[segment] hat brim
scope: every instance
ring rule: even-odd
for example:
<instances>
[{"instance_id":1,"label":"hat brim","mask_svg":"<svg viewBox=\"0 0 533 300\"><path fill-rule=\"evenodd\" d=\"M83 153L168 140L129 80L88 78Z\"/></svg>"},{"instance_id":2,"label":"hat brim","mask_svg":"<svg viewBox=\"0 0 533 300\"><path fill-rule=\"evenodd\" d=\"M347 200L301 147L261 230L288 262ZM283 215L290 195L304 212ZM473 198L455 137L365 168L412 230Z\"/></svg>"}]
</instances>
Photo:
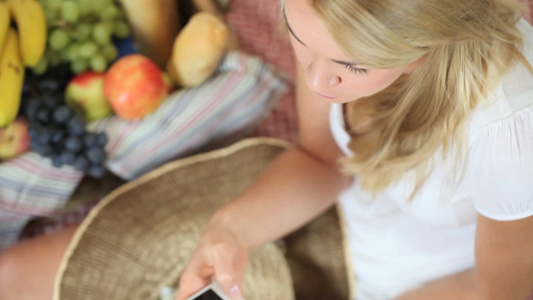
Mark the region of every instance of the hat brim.
<instances>
[{"instance_id":1,"label":"hat brim","mask_svg":"<svg viewBox=\"0 0 533 300\"><path fill-rule=\"evenodd\" d=\"M200 235L209 218L218 207L235 197L245 189L277 155L287 147L286 143L273 139L262 138L245 140L227 148L171 162L113 191L97 205L79 227L65 253L56 280L53 300L130 299L158 299L161 288L165 286L175 286L185 265L195 248ZM289 267L282 251L276 244L270 243L251 253L243 284L246 299L295 299Z\"/></svg>"}]
</instances>

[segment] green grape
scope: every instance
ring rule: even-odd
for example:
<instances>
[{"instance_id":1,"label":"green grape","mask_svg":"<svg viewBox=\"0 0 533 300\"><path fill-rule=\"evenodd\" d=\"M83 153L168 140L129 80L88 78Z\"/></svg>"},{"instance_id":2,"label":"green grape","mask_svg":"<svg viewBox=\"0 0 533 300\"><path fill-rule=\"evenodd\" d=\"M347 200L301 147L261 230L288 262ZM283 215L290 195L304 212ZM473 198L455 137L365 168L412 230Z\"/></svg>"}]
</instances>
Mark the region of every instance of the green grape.
<instances>
[{"instance_id":1,"label":"green grape","mask_svg":"<svg viewBox=\"0 0 533 300\"><path fill-rule=\"evenodd\" d=\"M81 16L86 16L91 14L93 6L91 0L78 0L78 7L80 15Z\"/></svg>"},{"instance_id":2,"label":"green grape","mask_svg":"<svg viewBox=\"0 0 533 300\"><path fill-rule=\"evenodd\" d=\"M107 2L104 0L92 0L92 12L96 13L94 14L99 14L102 8L105 7Z\"/></svg>"},{"instance_id":3,"label":"green grape","mask_svg":"<svg viewBox=\"0 0 533 300\"><path fill-rule=\"evenodd\" d=\"M78 23L74 31L73 32L74 37L76 40L81 42L86 41L90 38L92 31L91 25L87 23Z\"/></svg>"},{"instance_id":4,"label":"green grape","mask_svg":"<svg viewBox=\"0 0 533 300\"><path fill-rule=\"evenodd\" d=\"M44 55L34 68L32 69L34 74L38 75L42 75L43 74L47 71L48 67L48 62L45 56Z\"/></svg>"},{"instance_id":5,"label":"green grape","mask_svg":"<svg viewBox=\"0 0 533 300\"><path fill-rule=\"evenodd\" d=\"M119 16L119 8L118 8L113 4L109 5L108 5L101 11L100 16L101 20L106 21L112 21Z\"/></svg>"},{"instance_id":6,"label":"green grape","mask_svg":"<svg viewBox=\"0 0 533 300\"><path fill-rule=\"evenodd\" d=\"M70 23L76 23L79 19L79 10L77 2L73 1L64 1L61 6L61 15L64 20Z\"/></svg>"},{"instance_id":7,"label":"green grape","mask_svg":"<svg viewBox=\"0 0 533 300\"><path fill-rule=\"evenodd\" d=\"M102 23L98 23L93 27L92 36L93 38L98 44L103 45L107 44L111 42L111 33L108 29L106 25Z\"/></svg>"},{"instance_id":8,"label":"green grape","mask_svg":"<svg viewBox=\"0 0 533 300\"><path fill-rule=\"evenodd\" d=\"M80 58L79 53L80 44L78 43L72 43L66 48L66 52L67 60L71 61L71 62L76 60Z\"/></svg>"},{"instance_id":9,"label":"green grape","mask_svg":"<svg viewBox=\"0 0 533 300\"><path fill-rule=\"evenodd\" d=\"M93 71L98 72L104 72L107 68L107 63L106 59L103 54L97 54L91 58L90 61L90 66Z\"/></svg>"},{"instance_id":10,"label":"green grape","mask_svg":"<svg viewBox=\"0 0 533 300\"><path fill-rule=\"evenodd\" d=\"M52 50L60 51L61 50L65 48L66 46L70 41L70 37L69 34L63 29L59 28L54 30L53 30L49 38L49 44Z\"/></svg>"},{"instance_id":11,"label":"green grape","mask_svg":"<svg viewBox=\"0 0 533 300\"><path fill-rule=\"evenodd\" d=\"M106 58L107 62L111 62L115 60L115 59L118 55L118 51L114 44L111 43L103 46L101 51L105 58Z\"/></svg>"},{"instance_id":12,"label":"green grape","mask_svg":"<svg viewBox=\"0 0 533 300\"><path fill-rule=\"evenodd\" d=\"M76 74L78 74L82 73L88 69L89 67L88 61L83 59L78 59L78 60L71 62L70 67L72 72Z\"/></svg>"},{"instance_id":13,"label":"green grape","mask_svg":"<svg viewBox=\"0 0 533 300\"><path fill-rule=\"evenodd\" d=\"M109 33L113 33L114 31L114 27L115 29L113 22L109 21L104 21L99 24L101 24L106 27Z\"/></svg>"},{"instance_id":14,"label":"green grape","mask_svg":"<svg viewBox=\"0 0 533 300\"><path fill-rule=\"evenodd\" d=\"M130 29L126 21L118 21L114 23L114 33L118 38L122 39L126 38L130 36Z\"/></svg>"},{"instance_id":15,"label":"green grape","mask_svg":"<svg viewBox=\"0 0 533 300\"><path fill-rule=\"evenodd\" d=\"M63 1L64 0L47 0L44 4L45 9L48 10L56 12L59 10Z\"/></svg>"},{"instance_id":16,"label":"green grape","mask_svg":"<svg viewBox=\"0 0 533 300\"><path fill-rule=\"evenodd\" d=\"M79 47L79 56L82 58L90 58L97 53L98 49L97 45L93 42L89 41L85 42Z\"/></svg>"}]
</instances>

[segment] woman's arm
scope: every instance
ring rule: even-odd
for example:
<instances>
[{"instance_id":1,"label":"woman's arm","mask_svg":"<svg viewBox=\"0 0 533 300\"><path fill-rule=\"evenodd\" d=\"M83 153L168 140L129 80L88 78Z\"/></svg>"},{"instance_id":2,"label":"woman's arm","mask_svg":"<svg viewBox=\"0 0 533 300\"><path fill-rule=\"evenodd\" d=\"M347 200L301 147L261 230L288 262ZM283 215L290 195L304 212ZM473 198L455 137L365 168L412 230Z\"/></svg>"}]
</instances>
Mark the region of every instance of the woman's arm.
<instances>
[{"instance_id":1,"label":"woman's arm","mask_svg":"<svg viewBox=\"0 0 533 300\"><path fill-rule=\"evenodd\" d=\"M478 215L476 238L476 269L469 270L428 284L419 289L401 296L396 300L409 300L428 299L437 300L441 299L470 300L524 300L533 293L533 216L515 221L497 221Z\"/></svg>"},{"instance_id":2,"label":"woman's arm","mask_svg":"<svg viewBox=\"0 0 533 300\"><path fill-rule=\"evenodd\" d=\"M303 149L299 148L293 148L280 155L266 170L254 184L236 199L220 209L210 221L209 226L222 226L231 230L247 248L255 248L267 242L275 240L285 235L303 225L333 205L337 195L346 185L346 180L329 165L317 159Z\"/></svg>"},{"instance_id":3,"label":"woman's arm","mask_svg":"<svg viewBox=\"0 0 533 300\"><path fill-rule=\"evenodd\" d=\"M329 103L307 90L300 68L297 72L297 99L299 123L299 139L298 146L292 148L279 155L266 169L253 184L235 199L218 209L209 222L200 239L199 244L180 279L180 287L177 299L182 300L209 283L210 278L214 275L226 292L237 300L241 294L240 287L243 279L248 250L277 239L300 227L333 205L339 193L352 181L338 171L338 160L342 155L330 132L329 123Z\"/></svg>"},{"instance_id":4,"label":"woman's arm","mask_svg":"<svg viewBox=\"0 0 533 300\"><path fill-rule=\"evenodd\" d=\"M329 103L308 90L303 79L302 71L298 63L296 86L296 92L299 126L299 139L298 146L284 152L272 163L254 184L241 195L218 211L211 220L210 226L227 226L251 248L256 247L266 242L277 239L306 223L332 205L340 191L346 187L350 180L338 171L338 160L342 155L330 132L329 123Z\"/></svg>"},{"instance_id":5,"label":"woman's arm","mask_svg":"<svg viewBox=\"0 0 533 300\"><path fill-rule=\"evenodd\" d=\"M524 299L533 292L533 216L524 219L513 221L497 221L478 215L476 241L476 283L478 292L484 300L511 300L515 299L520 300Z\"/></svg>"}]
</instances>

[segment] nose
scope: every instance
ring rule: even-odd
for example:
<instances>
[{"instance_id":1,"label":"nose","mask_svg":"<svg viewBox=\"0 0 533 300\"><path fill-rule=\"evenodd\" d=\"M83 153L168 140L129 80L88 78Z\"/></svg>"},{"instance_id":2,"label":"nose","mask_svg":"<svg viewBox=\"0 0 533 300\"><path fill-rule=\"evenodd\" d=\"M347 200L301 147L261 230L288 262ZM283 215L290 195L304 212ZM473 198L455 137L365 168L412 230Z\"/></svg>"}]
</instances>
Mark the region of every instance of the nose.
<instances>
[{"instance_id":1,"label":"nose","mask_svg":"<svg viewBox=\"0 0 533 300\"><path fill-rule=\"evenodd\" d=\"M341 83L341 78L337 74L330 72L325 64L317 61L311 63L306 67L305 74L306 82L309 88L315 91L326 91L331 88L336 86Z\"/></svg>"}]
</instances>

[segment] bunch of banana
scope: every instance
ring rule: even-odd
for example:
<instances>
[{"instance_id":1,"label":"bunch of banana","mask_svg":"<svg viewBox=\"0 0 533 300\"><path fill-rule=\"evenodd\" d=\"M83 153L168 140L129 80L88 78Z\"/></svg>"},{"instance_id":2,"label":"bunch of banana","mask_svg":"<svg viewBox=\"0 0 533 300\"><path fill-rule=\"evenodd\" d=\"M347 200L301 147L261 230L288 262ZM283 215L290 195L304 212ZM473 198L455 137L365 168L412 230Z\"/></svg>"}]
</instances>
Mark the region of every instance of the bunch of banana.
<instances>
[{"instance_id":1,"label":"bunch of banana","mask_svg":"<svg viewBox=\"0 0 533 300\"><path fill-rule=\"evenodd\" d=\"M46 47L47 31L46 16L44 10L40 1L36 0L7 0L7 4L9 8L12 17L16 23L18 32L20 37L20 43L23 60L25 65L29 67L34 67L39 62L43 55Z\"/></svg>"},{"instance_id":2,"label":"bunch of banana","mask_svg":"<svg viewBox=\"0 0 533 300\"><path fill-rule=\"evenodd\" d=\"M41 4L38 0L0 0L0 117L0 128L9 125L15 118L19 110L24 79L25 66L34 67L41 59L46 48L47 30L45 13ZM11 20L15 21L17 29L10 27Z\"/></svg>"}]
</instances>

